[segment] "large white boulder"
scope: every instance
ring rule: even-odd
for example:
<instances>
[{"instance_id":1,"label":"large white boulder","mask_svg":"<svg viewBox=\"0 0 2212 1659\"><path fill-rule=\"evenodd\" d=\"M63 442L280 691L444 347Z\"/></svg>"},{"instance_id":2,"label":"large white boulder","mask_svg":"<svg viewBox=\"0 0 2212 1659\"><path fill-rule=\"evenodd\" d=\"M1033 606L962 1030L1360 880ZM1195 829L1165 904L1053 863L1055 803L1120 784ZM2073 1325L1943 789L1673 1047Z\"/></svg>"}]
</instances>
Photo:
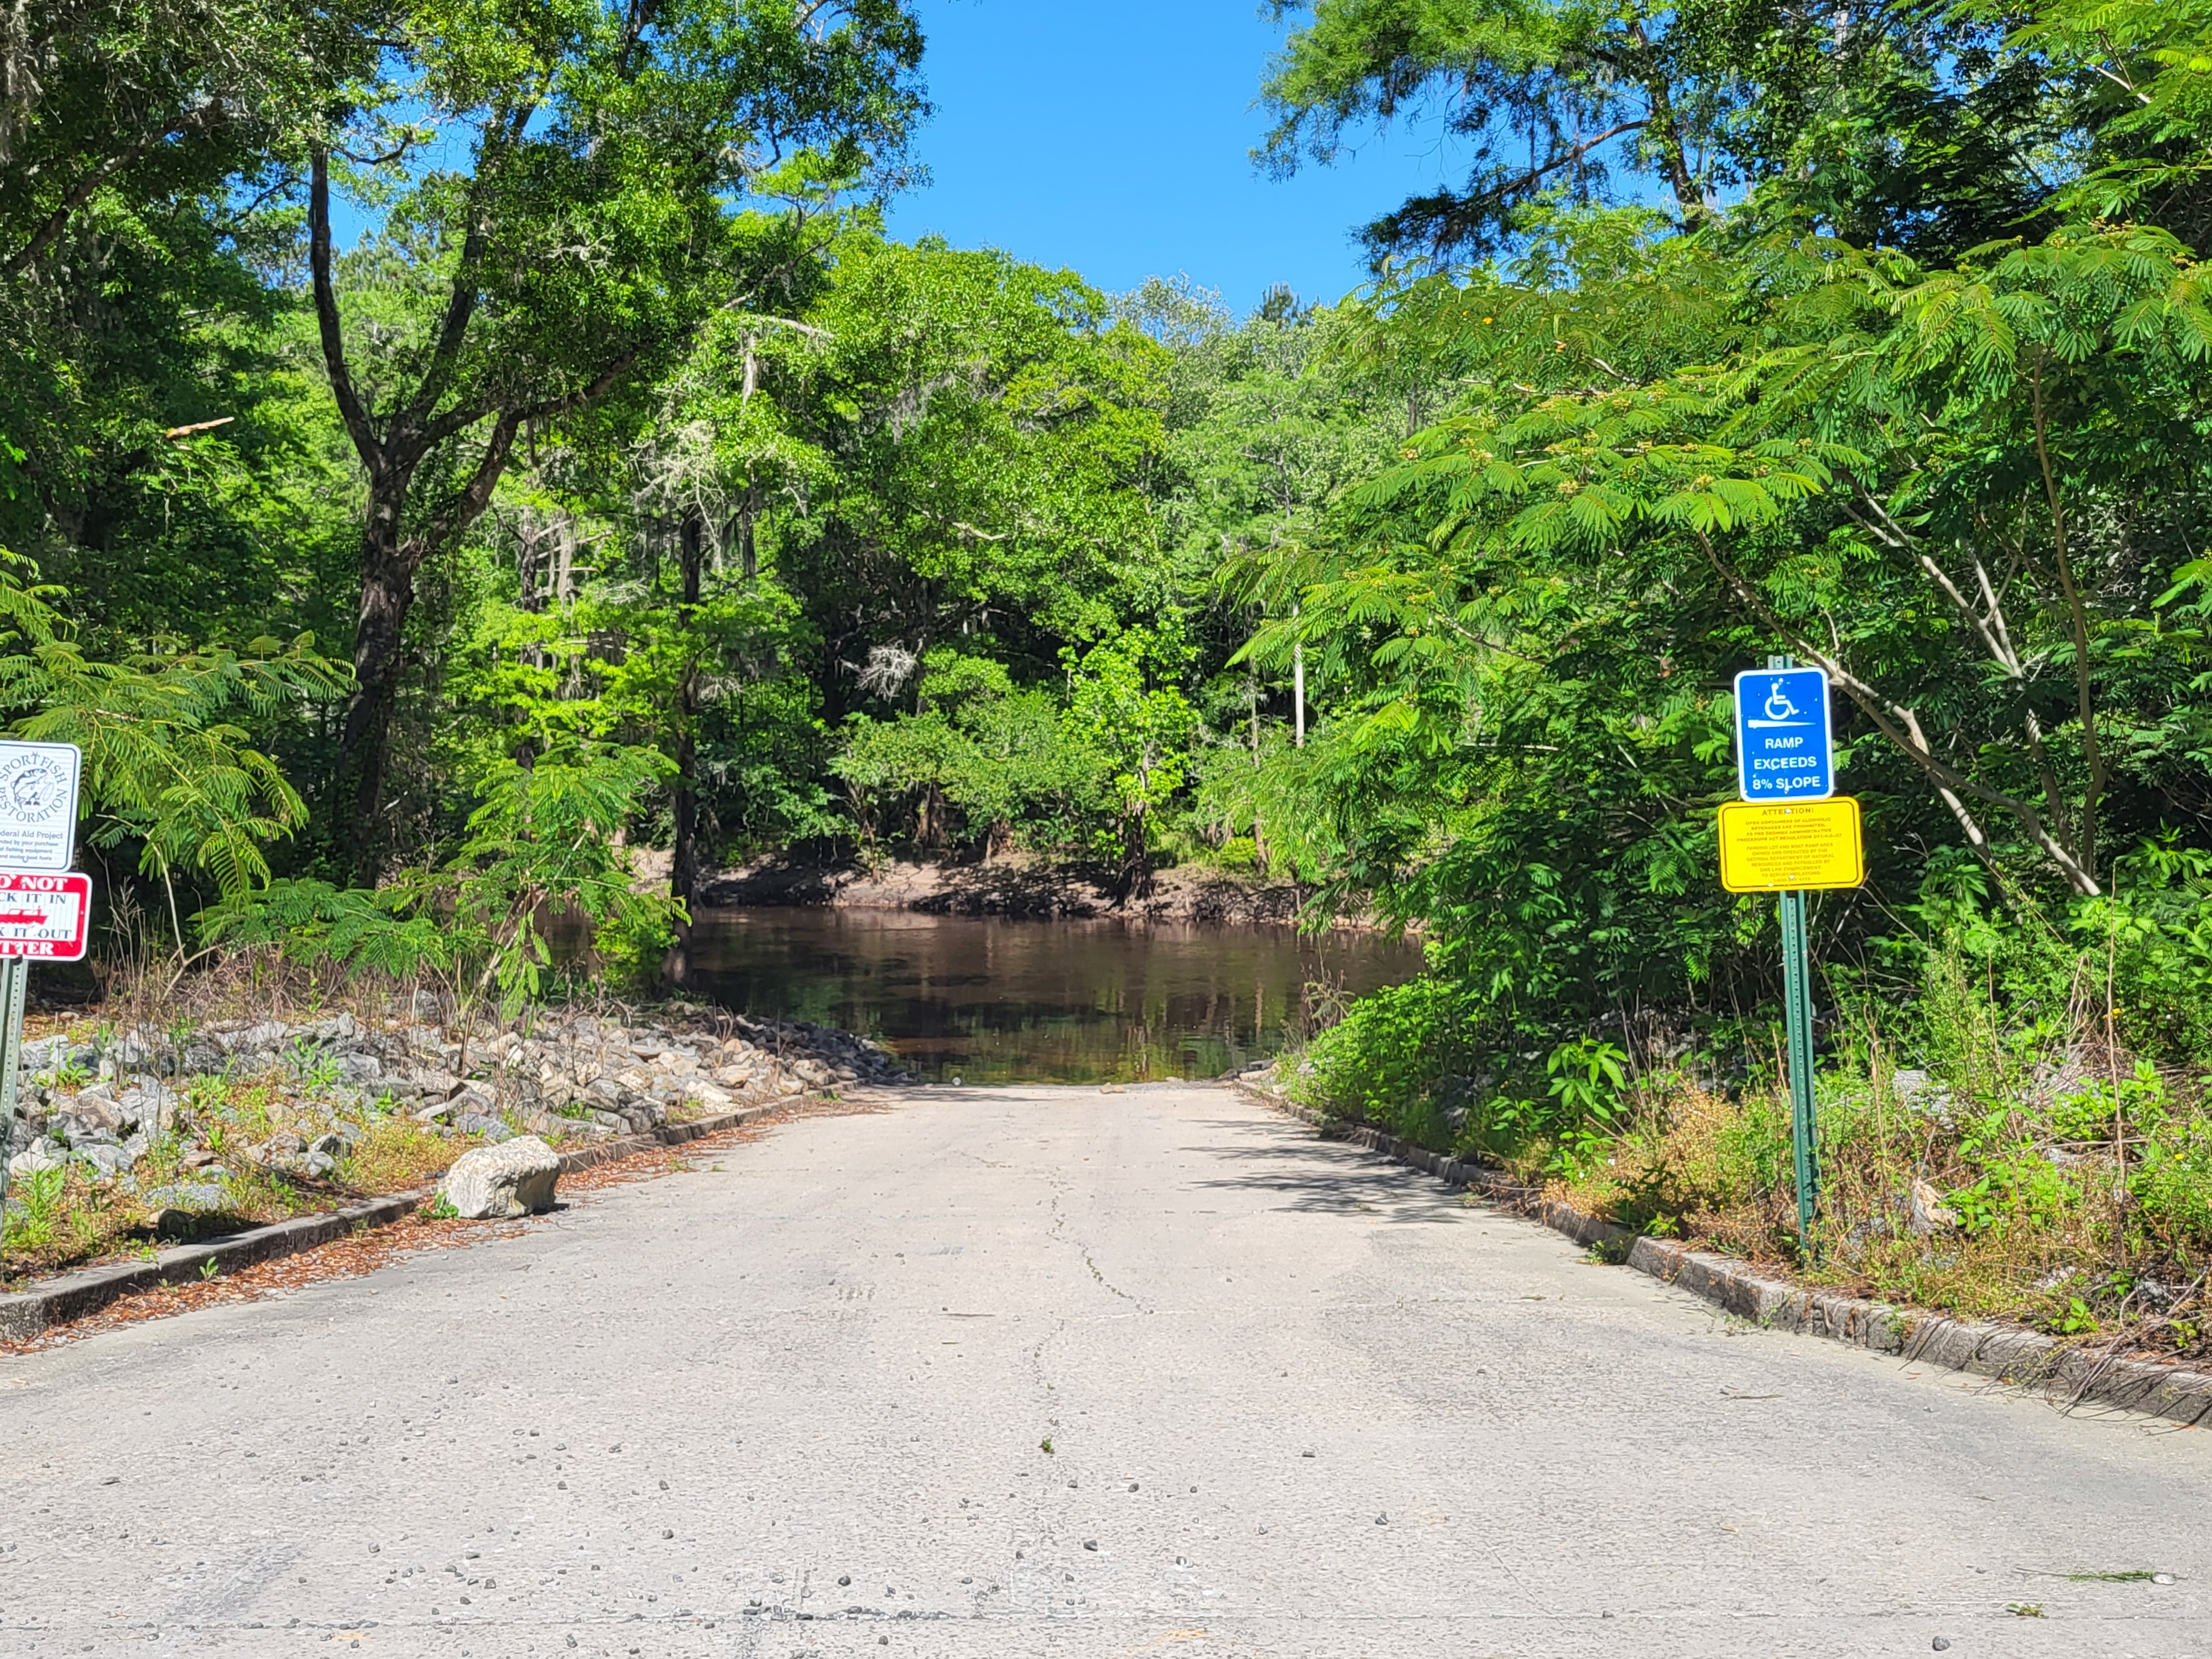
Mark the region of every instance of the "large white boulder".
<instances>
[{"instance_id":1,"label":"large white boulder","mask_svg":"<svg viewBox=\"0 0 2212 1659\"><path fill-rule=\"evenodd\" d=\"M507 1218L551 1209L560 1169L559 1155L538 1136L519 1136L496 1145L477 1147L463 1154L448 1170L441 1185L445 1195L459 1218L471 1219Z\"/></svg>"}]
</instances>

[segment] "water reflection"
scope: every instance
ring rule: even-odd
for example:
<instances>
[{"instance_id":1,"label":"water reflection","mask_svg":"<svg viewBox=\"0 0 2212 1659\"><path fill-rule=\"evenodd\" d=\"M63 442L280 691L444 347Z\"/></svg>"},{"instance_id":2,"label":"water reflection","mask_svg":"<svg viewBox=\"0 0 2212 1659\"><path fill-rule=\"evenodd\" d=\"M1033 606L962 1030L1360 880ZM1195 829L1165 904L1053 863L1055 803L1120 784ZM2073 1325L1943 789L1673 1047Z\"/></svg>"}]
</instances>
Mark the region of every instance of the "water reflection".
<instances>
[{"instance_id":1,"label":"water reflection","mask_svg":"<svg viewBox=\"0 0 2212 1659\"><path fill-rule=\"evenodd\" d=\"M1420 965L1418 948L1365 933L1310 939L1282 927L1209 927L1111 921L1037 921L939 916L883 909L703 909L692 943L693 988L750 1013L817 1020L879 1037L923 1077L970 1081L1094 1082L1212 1077L1276 1051L1316 982L1352 995L1409 977Z\"/></svg>"}]
</instances>

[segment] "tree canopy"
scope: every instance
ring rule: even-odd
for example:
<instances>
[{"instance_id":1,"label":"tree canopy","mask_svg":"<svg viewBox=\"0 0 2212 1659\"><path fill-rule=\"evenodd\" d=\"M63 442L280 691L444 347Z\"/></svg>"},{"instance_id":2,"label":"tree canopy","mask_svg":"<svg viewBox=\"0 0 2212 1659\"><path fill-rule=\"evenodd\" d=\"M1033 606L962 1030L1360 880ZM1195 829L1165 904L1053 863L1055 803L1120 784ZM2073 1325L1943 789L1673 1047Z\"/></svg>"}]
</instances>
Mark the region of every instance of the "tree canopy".
<instances>
[{"instance_id":1,"label":"tree canopy","mask_svg":"<svg viewBox=\"0 0 2212 1659\"><path fill-rule=\"evenodd\" d=\"M203 7L100 2L42 11L0 50L1 432L2 684L20 730L78 733L98 755L95 848L172 919L219 900L233 938L264 889L313 927L415 924L470 880L533 894L532 824L574 808L602 884L626 848L666 851L671 904L621 924L675 946L710 873L751 857L1029 859L1085 866L1133 896L1161 861L1205 860L1426 933L1456 1021L1502 1043L1577 1042L1628 1006L1755 1011L1772 992L1769 925L1711 882L1714 806L1729 793L1729 676L1777 651L1825 666L1837 689L1845 780L1873 828L1874 884L1821 909L1830 958L1878 980L1972 908L2057 939L2128 908L2146 963L2193 961L2171 897L2208 836L2205 218L2212 139L2203 6L1586 7L1563 0L1325 0L1281 6L1283 49L1261 66L1263 168L1327 166L1382 125L1427 122L1465 162L1460 180L1372 220L1373 283L1332 305L1274 288L1243 310L1182 278L1107 294L1073 271L884 231L925 103L921 28L898 1Z\"/></svg>"}]
</instances>

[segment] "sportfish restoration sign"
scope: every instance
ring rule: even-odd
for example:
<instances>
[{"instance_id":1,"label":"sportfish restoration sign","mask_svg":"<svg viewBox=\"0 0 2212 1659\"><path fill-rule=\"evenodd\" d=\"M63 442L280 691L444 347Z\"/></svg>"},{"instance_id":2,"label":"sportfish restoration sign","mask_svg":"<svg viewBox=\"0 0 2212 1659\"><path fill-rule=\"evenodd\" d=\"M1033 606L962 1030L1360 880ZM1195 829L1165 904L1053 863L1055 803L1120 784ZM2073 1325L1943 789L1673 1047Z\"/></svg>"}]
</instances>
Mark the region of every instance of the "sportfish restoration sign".
<instances>
[{"instance_id":1,"label":"sportfish restoration sign","mask_svg":"<svg viewBox=\"0 0 2212 1659\"><path fill-rule=\"evenodd\" d=\"M82 757L79 748L70 744L0 741L0 870L66 872L73 860Z\"/></svg>"}]
</instances>

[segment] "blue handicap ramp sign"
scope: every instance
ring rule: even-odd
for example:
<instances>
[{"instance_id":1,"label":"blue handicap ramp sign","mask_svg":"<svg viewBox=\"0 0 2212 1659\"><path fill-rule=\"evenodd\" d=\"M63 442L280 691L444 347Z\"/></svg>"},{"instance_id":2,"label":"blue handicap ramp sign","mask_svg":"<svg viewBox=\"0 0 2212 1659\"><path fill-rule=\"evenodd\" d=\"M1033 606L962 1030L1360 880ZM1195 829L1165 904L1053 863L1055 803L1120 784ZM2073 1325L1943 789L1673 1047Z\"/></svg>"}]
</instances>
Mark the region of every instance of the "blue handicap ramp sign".
<instances>
[{"instance_id":1,"label":"blue handicap ramp sign","mask_svg":"<svg viewBox=\"0 0 2212 1659\"><path fill-rule=\"evenodd\" d=\"M1768 669L1739 672L1735 681L1740 793L1746 801L1815 800L1831 796L1834 788L1827 681L1824 671L1817 668Z\"/></svg>"}]
</instances>

